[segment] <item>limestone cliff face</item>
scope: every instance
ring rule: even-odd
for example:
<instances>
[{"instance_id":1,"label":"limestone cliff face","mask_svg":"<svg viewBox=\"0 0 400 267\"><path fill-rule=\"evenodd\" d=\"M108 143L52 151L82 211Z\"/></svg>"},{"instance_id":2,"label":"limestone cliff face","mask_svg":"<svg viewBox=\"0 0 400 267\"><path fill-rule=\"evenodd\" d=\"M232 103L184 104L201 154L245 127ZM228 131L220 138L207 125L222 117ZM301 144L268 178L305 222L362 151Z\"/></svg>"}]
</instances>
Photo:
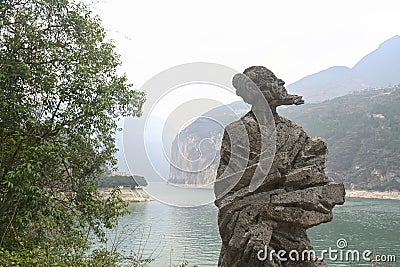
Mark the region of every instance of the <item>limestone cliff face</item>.
<instances>
[{"instance_id":1,"label":"limestone cliff face","mask_svg":"<svg viewBox=\"0 0 400 267\"><path fill-rule=\"evenodd\" d=\"M176 166L171 164L170 169L170 177L169 182L176 184L193 187L212 187L215 179L219 160L219 149L217 149L221 144L223 130L218 127L211 128L207 127L209 135L207 138L207 145L201 142L205 139L200 134L187 131L182 131L172 144L171 155L172 162L176 162L180 164ZM190 161L192 164L185 163Z\"/></svg>"},{"instance_id":2,"label":"limestone cliff face","mask_svg":"<svg viewBox=\"0 0 400 267\"><path fill-rule=\"evenodd\" d=\"M171 147L171 158L169 182L175 184L182 186L197 187L208 187L212 188L215 180L220 156L219 150L220 150L224 127L231 122L239 118L249 111L249 106L242 102L235 102L230 105L218 107L208 112L196 120L178 134L174 140Z\"/></svg>"},{"instance_id":3,"label":"limestone cliff face","mask_svg":"<svg viewBox=\"0 0 400 267\"><path fill-rule=\"evenodd\" d=\"M252 101L257 98L245 95L244 99L253 105L252 110L239 120L228 125L225 129L221 149L221 157L217 172L217 179L214 187L217 198L214 204L219 208L218 221L222 244L218 266L294 266L298 267L317 266L325 266L324 262L306 258L285 261L272 251L284 250L288 253L294 250L301 255L303 251L311 250L312 246L306 232L308 228L331 221L333 217L332 210L335 205L344 203L345 190L343 184L338 184L325 175L325 170L327 158L327 147L322 139L309 137L301 126L278 115L275 108L280 105L302 104L301 97L287 94L283 81L279 80L267 69L263 67L251 67L244 72L261 90L270 105L274 119L276 148L271 166L260 184L255 191L249 190L251 182L254 178L255 168L264 164L261 160L263 154L261 137L268 128L261 127L255 113L258 103ZM247 165L243 170L238 169L243 158L232 153L235 149L246 147L245 135L249 141ZM220 194L226 186L233 173L241 172L240 179L224 194ZM238 89L240 94L248 88L247 85ZM244 130L238 129L244 124Z\"/></svg>"}]
</instances>

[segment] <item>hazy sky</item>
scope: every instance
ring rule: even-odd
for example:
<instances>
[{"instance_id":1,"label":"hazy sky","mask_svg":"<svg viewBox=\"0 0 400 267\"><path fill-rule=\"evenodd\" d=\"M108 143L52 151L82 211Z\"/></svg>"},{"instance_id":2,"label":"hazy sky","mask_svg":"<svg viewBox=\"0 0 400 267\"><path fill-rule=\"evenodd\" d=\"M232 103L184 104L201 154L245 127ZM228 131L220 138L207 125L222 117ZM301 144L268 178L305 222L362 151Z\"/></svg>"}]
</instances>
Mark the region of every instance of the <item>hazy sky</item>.
<instances>
[{"instance_id":1,"label":"hazy sky","mask_svg":"<svg viewBox=\"0 0 400 267\"><path fill-rule=\"evenodd\" d=\"M250 65L264 65L289 84L307 75L335 65L353 66L364 55L377 48L380 43L400 33L399 22L400 1L394 0L370 1L341 0L329 1L314 0L296 1L223 1L219 0L185 1L170 0L166 1L142 0L106 0L93 4L94 10L102 19L111 36L115 40L123 61L124 69L137 89L155 74L167 68L180 64L198 61L204 61L223 64L241 71Z\"/></svg>"},{"instance_id":2,"label":"hazy sky","mask_svg":"<svg viewBox=\"0 0 400 267\"><path fill-rule=\"evenodd\" d=\"M305 76L333 66L341 65L351 67L365 55L377 48L380 43L400 33L399 22L400 0L366 1L345 0L261 1L205 0L198 1L188 0L183 1L171 0L158 1L152 0L101 0L91 6L101 18L110 36L114 39L119 52L122 56L123 68L136 89L140 88L145 82L158 73L173 66L191 62L210 62L222 64L240 71L252 65L263 65L269 68L280 78L290 84ZM117 155L120 171L126 171L121 150ZM117 146L121 148L121 135L117 135ZM135 169L135 173L146 174L143 170Z\"/></svg>"}]
</instances>

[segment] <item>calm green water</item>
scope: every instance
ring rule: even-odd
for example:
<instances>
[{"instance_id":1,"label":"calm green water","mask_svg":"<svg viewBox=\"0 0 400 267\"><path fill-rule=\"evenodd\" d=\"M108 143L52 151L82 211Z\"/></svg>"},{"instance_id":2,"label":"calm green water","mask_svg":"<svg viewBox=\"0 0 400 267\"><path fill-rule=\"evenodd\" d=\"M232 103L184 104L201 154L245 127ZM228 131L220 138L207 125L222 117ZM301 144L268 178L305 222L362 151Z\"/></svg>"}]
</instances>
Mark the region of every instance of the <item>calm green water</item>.
<instances>
[{"instance_id":1,"label":"calm green water","mask_svg":"<svg viewBox=\"0 0 400 267\"><path fill-rule=\"evenodd\" d=\"M157 259L150 266L168 266L176 264L184 258L189 262L190 266L196 264L200 266L217 266L218 259L221 242L219 236L217 225L217 209L212 205L194 208L179 208L166 205L159 202L155 201L144 203L132 203L129 207L131 214L121 218L117 236L121 237L119 248L128 251L133 251ZM361 251L368 249L379 255L396 255L397 263L386 263L378 266L400 266L400 201L388 200L360 199L349 198L345 205L336 207L334 211L334 221L316 227L309 230L309 235L318 256L322 249L337 249L336 242L339 238L345 238L349 246L344 249L356 249ZM349 263L334 262L327 260L328 266L372 266L364 261Z\"/></svg>"}]
</instances>

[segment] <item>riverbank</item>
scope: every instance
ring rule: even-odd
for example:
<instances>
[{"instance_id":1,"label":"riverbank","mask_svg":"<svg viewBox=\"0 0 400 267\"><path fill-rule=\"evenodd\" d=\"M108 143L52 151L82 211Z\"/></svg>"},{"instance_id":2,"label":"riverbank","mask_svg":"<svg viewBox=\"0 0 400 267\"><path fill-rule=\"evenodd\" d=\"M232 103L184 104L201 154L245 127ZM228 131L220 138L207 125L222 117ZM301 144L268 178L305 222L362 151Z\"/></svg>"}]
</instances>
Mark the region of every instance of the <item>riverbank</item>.
<instances>
[{"instance_id":1,"label":"riverbank","mask_svg":"<svg viewBox=\"0 0 400 267\"><path fill-rule=\"evenodd\" d=\"M400 200L400 191L378 191L356 190L346 190L346 198L356 198L379 199L383 199ZM154 199L150 196L141 188L133 189L133 190L126 188L122 188L120 196L124 201L131 202L140 202L153 201ZM99 192L104 195L109 195L112 189L113 188L98 188ZM193 188L195 187L183 185L182 187L187 188ZM212 189L207 187L202 187L198 189Z\"/></svg>"},{"instance_id":2,"label":"riverbank","mask_svg":"<svg viewBox=\"0 0 400 267\"><path fill-rule=\"evenodd\" d=\"M173 186L183 188L200 189L209 189L213 190L214 188L214 183L207 184L201 185L203 184L197 185L199 184L182 184L172 183L168 182L167 184L171 186Z\"/></svg>"},{"instance_id":3,"label":"riverbank","mask_svg":"<svg viewBox=\"0 0 400 267\"><path fill-rule=\"evenodd\" d=\"M376 191L358 190L346 190L346 197L353 198L360 198L379 199L385 199L400 200L400 192L398 191Z\"/></svg>"},{"instance_id":4,"label":"riverbank","mask_svg":"<svg viewBox=\"0 0 400 267\"><path fill-rule=\"evenodd\" d=\"M379 199L383 199L400 200L400 191L376 191L358 190L354 190L346 189L346 197L354 198L358 198ZM206 189L213 189L213 185L203 185L181 184L175 184L169 183L169 185L175 186L183 188L187 188Z\"/></svg>"},{"instance_id":5,"label":"riverbank","mask_svg":"<svg viewBox=\"0 0 400 267\"><path fill-rule=\"evenodd\" d=\"M381 199L400 200L400 191L376 191L358 190L354 190L346 189L346 197L353 198ZM141 202L155 200L145 192L141 188L133 190L127 189L123 188L125 189L121 189L121 198L126 201ZM185 188L192 188L213 190L212 186L207 185L201 187L193 185L183 184L182 185L168 184L175 186ZM111 188L107 190L111 191Z\"/></svg>"},{"instance_id":6,"label":"riverbank","mask_svg":"<svg viewBox=\"0 0 400 267\"><path fill-rule=\"evenodd\" d=\"M141 188L132 189L128 188L123 188L119 190L121 191L121 192L119 196L121 199L127 202L140 202L153 201L154 199L150 196ZM106 196L110 194L112 190L112 188L99 188L98 190L101 194Z\"/></svg>"}]
</instances>

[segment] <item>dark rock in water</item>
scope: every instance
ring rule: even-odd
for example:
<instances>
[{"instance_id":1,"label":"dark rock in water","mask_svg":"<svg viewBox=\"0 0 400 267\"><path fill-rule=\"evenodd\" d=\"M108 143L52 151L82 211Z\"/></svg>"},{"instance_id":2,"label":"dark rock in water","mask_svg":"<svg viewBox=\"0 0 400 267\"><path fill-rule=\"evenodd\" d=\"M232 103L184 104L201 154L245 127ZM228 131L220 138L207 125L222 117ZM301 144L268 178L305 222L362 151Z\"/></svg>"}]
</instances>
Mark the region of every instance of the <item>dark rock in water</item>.
<instances>
[{"instance_id":1,"label":"dark rock in water","mask_svg":"<svg viewBox=\"0 0 400 267\"><path fill-rule=\"evenodd\" d=\"M312 250L312 246L306 232L308 228L333 220L332 210L335 205L344 203L345 192L343 184L338 184L325 175L328 148L322 139L309 137L302 127L276 113L276 107L280 105L303 104L302 96L287 94L283 81L275 77L273 73L264 67L252 67L245 70L244 74L239 74L234 77L233 84L237 89L237 93L248 103L252 105L252 110L239 120L228 125L225 129L221 149L221 156L214 188L216 196L215 204L219 208L218 221L222 244L218 266L325 266L324 262L308 258L307 251ZM252 81L258 87L270 106L272 113L263 104ZM256 183L256 187L251 187L257 173L264 173L263 179ZM290 260L289 253L296 250L300 260ZM275 146L263 146L263 137ZM285 255L274 253L284 249ZM262 124L262 120L273 125ZM243 169L243 158L246 162ZM261 114L267 114L264 119ZM273 143L271 138L276 138Z\"/></svg>"}]
</instances>

